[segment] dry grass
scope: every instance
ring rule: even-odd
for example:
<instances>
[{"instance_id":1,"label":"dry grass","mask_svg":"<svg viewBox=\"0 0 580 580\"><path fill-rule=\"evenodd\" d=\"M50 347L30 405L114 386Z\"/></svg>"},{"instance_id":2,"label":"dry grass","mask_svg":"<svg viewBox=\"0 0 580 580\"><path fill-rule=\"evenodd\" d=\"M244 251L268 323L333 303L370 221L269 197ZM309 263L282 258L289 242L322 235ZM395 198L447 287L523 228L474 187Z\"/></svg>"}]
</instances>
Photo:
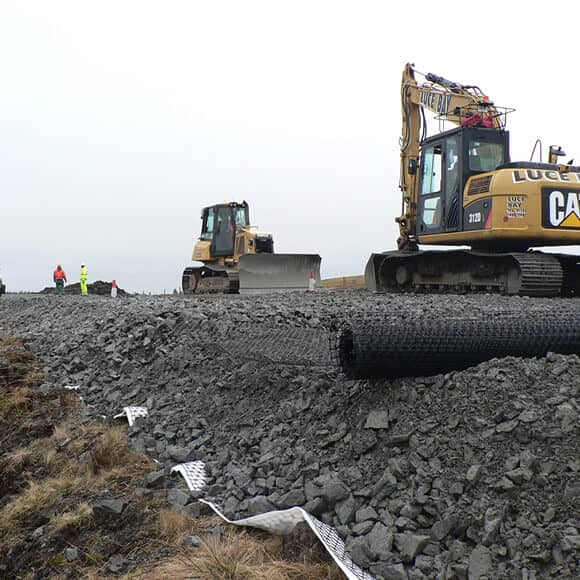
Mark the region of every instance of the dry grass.
<instances>
[{"instance_id":1,"label":"dry grass","mask_svg":"<svg viewBox=\"0 0 580 580\"><path fill-rule=\"evenodd\" d=\"M0 530L12 532L17 532L20 525L28 520L36 517L46 509L78 487L79 483L79 479L64 479L50 479L39 482L30 481L26 490L0 510Z\"/></svg>"},{"instance_id":2,"label":"dry grass","mask_svg":"<svg viewBox=\"0 0 580 580\"><path fill-rule=\"evenodd\" d=\"M1 465L5 475L16 474L28 468L33 468L46 467L50 476L62 476L63 466L70 462L70 458L61 453L58 448L66 439L64 433L68 433L63 427L55 429L54 434L50 437L43 437L33 440L25 447L17 448L7 455ZM26 427L26 422L21 424Z\"/></svg>"},{"instance_id":3,"label":"dry grass","mask_svg":"<svg viewBox=\"0 0 580 580\"><path fill-rule=\"evenodd\" d=\"M158 517L158 533L166 542L177 545L181 545L185 537L193 534L206 527L207 522L204 520L197 520L184 513L171 510L163 507L159 512Z\"/></svg>"},{"instance_id":4,"label":"dry grass","mask_svg":"<svg viewBox=\"0 0 580 580\"><path fill-rule=\"evenodd\" d=\"M0 347L9 346L15 346L22 347L22 341L14 337L9 337L3 336L5 337L0 337Z\"/></svg>"},{"instance_id":5,"label":"dry grass","mask_svg":"<svg viewBox=\"0 0 580 580\"><path fill-rule=\"evenodd\" d=\"M138 575L138 577L149 580L202 578L206 580L338 580L344 578L334 564L317 562L311 563L300 563L283 561L281 557L283 541L278 537L264 537L231 528L224 537L207 540L199 548L185 552L161 562Z\"/></svg>"},{"instance_id":6,"label":"dry grass","mask_svg":"<svg viewBox=\"0 0 580 580\"><path fill-rule=\"evenodd\" d=\"M18 387L9 392L0 395L0 414L7 417L15 413L21 413L32 410L33 401L36 394L30 387Z\"/></svg>"},{"instance_id":7,"label":"dry grass","mask_svg":"<svg viewBox=\"0 0 580 580\"><path fill-rule=\"evenodd\" d=\"M51 530L55 533L71 532L77 530L83 526L87 525L92 519L93 511L90 505L85 502L76 505L74 510L65 512L57 516L51 520L50 525Z\"/></svg>"},{"instance_id":8,"label":"dry grass","mask_svg":"<svg viewBox=\"0 0 580 580\"><path fill-rule=\"evenodd\" d=\"M15 473L21 471L33 463L34 459L34 455L32 450L29 446L25 448L20 448L11 453L7 456L5 469L7 473Z\"/></svg>"},{"instance_id":9,"label":"dry grass","mask_svg":"<svg viewBox=\"0 0 580 580\"><path fill-rule=\"evenodd\" d=\"M37 369L33 369L26 374L23 379L22 384L28 387L34 387L42 383L45 377L44 373Z\"/></svg>"},{"instance_id":10,"label":"dry grass","mask_svg":"<svg viewBox=\"0 0 580 580\"><path fill-rule=\"evenodd\" d=\"M118 426L110 428L106 431L93 449L88 464L89 470L91 474L96 475L103 471L109 471L118 467L125 467L138 457L144 457L136 453L129 447L129 442L125 428Z\"/></svg>"},{"instance_id":11,"label":"dry grass","mask_svg":"<svg viewBox=\"0 0 580 580\"><path fill-rule=\"evenodd\" d=\"M27 487L9 503L0 510L0 531L9 532L17 538L20 526L28 520L35 520L41 514L65 512L54 517L54 529L64 529L90 519L88 504L83 503L82 497L90 495L97 489L114 489L117 480L125 480L128 474L144 473L151 465L151 459L130 449L126 432L121 427L109 428L105 426L96 426L80 429L74 435L68 428L60 426L51 436L35 440L27 447L13 450L4 466L5 474L16 474L27 468L34 470L44 466L47 478L39 481L29 481ZM83 450L92 448L89 462L78 462L78 456ZM57 448L70 438L70 443L61 450ZM67 496L74 493L74 497L68 500Z\"/></svg>"}]
</instances>

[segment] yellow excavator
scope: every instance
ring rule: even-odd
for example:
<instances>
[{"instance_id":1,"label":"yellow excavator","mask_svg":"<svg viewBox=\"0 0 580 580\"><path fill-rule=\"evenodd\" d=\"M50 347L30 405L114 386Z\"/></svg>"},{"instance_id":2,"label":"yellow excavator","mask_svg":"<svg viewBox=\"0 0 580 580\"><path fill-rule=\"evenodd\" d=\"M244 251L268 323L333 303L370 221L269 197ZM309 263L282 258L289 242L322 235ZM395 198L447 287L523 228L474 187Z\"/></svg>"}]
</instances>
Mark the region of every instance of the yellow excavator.
<instances>
[{"instance_id":1,"label":"yellow excavator","mask_svg":"<svg viewBox=\"0 0 580 580\"><path fill-rule=\"evenodd\" d=\"M275 291L310 290L320 285L320 271L321 257L316 254L275 254L272 234L261 233L254 227L250 225L249 206L247 202L228 202L203 208L201 213L202 225L200 237L194 247L192 259L202 264L196 266L186 267L182 276L182 289L185 294L216 293L257 293Z\"/></svg>"},{"instance_id":2,"label":"yellow excavator","mask_svg":"<svg viewBox=\"0 0 580 580\"><path fill-rule=\"evenodd\" d=\"M531 247L580 245L580 166L558 162L564 153L560 147L550 146L548 163L536 162L511 162L509 154L509 134L505 127L506 117L513 109L495 106L477 86L460 84L429 73L418 83L414 66L407 63L402 76L402 120L400 188L402 192L402 213L396 220L399 226L398 250L370 255L365 271L366 288L380 292L492 292L511 295L544 296L580 296L580 255L533 252ZM427 137L425 111L431 111L439 120L451 122L456 128ZM469 250L421 250L420 245L471 246Z\"/></svg>"}]
</instances>

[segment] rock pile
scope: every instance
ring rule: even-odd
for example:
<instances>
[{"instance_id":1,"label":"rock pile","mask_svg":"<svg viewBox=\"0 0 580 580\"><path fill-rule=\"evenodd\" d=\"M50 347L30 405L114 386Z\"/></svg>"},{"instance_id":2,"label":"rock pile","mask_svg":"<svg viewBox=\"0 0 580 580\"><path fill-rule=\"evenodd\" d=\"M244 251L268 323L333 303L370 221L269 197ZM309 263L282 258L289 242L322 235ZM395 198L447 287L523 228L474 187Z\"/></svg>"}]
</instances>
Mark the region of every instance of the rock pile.
<instances>
[{"instance_id":1,"label":"rock pile","mask_svg":"<svg viewBox=\"0 0 580 580\"><path fill-rule=\"evenodd\" d=\"M110 296L111 292L112 284L113 283L99 280L88 284L88 291L89 295ZM80 282L65 285L65 294L71 294L80 295ZM56 294L56 289L53 287L46 287L39 292L42 294ZM125 296L127 293L122 289L118 287L118 296Z\"/></svg>"},{"instance_id":2,"label":"rock pile","mask_svg":"<svg viewBox=\"0 0 580 580\"><path fill-rule=\"evenodd\" d=\"M134 298L115 302L97 297L57 299L50 296L10 296L0 303L0 330L27 338L45 361L48 381L43 388L78 382L89 414L111 416L130 404L147 406L150 416L131 427L134 445L159 459L160 470L149 475L143 487L153 489L167 485L172 464L197 459L206 462L210 477L207 494L233 518L299 505L335 528L344 539L354 561L375 576L388 579L455 578L575 578L580 548L578 398L580 383L580 360L577 355L554 355L535 359L503 358L444 375L386 381L348 381L339 374L330 349L333 328L360 314L398 318L473 316L533 315L556 309L580 310L580 301L486 297L373 296L357 292L290 295ZM193 494L170 488L169 499L174 507L196 515L201 509Z\"/></svg>"}]
</instances>

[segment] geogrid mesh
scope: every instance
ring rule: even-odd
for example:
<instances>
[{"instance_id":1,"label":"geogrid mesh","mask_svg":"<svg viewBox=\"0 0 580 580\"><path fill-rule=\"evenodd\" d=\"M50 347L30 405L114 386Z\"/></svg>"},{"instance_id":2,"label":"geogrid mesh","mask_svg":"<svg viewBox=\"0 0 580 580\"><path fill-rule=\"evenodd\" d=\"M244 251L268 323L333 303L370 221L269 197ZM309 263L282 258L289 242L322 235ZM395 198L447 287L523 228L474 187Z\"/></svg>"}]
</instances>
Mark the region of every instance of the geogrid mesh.
<instances>
[{"instance_id":1,"label":"geogrid mesh","mask_svg":"<svg viewBox=\"0 0 580 580\"><path fill-rule=\"evenodd\" d=\"M340 366L345 376L352 379L367 378L392 378L406 376L424 376L468 368L486 360L508 356L531 357L541 357L550 352L565 354L580 354L580 313L556 313L527 319L524 313L487 319L460 318L444 319L417 319L406 321L390 319L382 320L364 318L344 325L339 329L336 339L335 348Z\"/></svg>"},{"instance_id":2,"label":"geogrid mesh","mask_svg":"<svg viewBox=\"0 0 580 580\"><path fill-rule=\"evenodd\" d=\"M287 326L278 326L274 327L258 325L247 326L230 330L220 341L220 346L227 352L242 358L270 363L318 366L327 366L333 364L333 357L330 349L329 332L323 329L302 328Z\"/></svg>"}]
</instances>

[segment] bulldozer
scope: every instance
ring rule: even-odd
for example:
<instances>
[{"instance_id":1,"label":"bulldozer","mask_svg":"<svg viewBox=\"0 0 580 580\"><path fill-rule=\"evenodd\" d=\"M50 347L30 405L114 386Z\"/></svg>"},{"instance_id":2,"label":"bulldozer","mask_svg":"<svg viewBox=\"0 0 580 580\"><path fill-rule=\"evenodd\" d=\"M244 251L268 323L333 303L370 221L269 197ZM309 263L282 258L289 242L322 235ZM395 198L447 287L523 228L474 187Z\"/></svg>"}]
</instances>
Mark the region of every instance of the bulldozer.
<instances>
[{"instance_id":1,"label":"bulldozer","mask_svg":"<svg viewBox=\"0 0 580 580\"><path fill-rule=\"evenodd\" d=\"M250 224L249 205L246 201L240 202L227 202L203 208L201 212L202 226L200 236L194 247L192 259L202 264L186 267L182 276L182 289L184 294L230 293L256 293L278 291L311 290L320 284L320 271L321 257L316 254L275 254L272 234L260 232Z\"/></svg>"},{"instance_id":2,"label":"bulldozer","mask_svg":"<svg viewBox=\"0 0 580 580\"><path fill-rule=\"evenodd\" d=\"M401 86L402 116L400 187L402 194L402 213L396 219L400 233L395 251L371 254L365 269L365 283L368 289L378 292L474 293L479 292L534 296L580 296L580 255L531 251L535 247L580 245L580 166L558 160L565 154L560 146L549 146L548 163L540 162L510 160L506 116L515 109L496 106L478 86L457 83L431 73L426 74L420 83L415 76L420 74L411 63L404 67ZM456 127L427 137L426 111L431 111L440 122L449 122ZM421 245L467 246L471 249L443 250L422 250Z\"/></svg>"}]
</instances>

